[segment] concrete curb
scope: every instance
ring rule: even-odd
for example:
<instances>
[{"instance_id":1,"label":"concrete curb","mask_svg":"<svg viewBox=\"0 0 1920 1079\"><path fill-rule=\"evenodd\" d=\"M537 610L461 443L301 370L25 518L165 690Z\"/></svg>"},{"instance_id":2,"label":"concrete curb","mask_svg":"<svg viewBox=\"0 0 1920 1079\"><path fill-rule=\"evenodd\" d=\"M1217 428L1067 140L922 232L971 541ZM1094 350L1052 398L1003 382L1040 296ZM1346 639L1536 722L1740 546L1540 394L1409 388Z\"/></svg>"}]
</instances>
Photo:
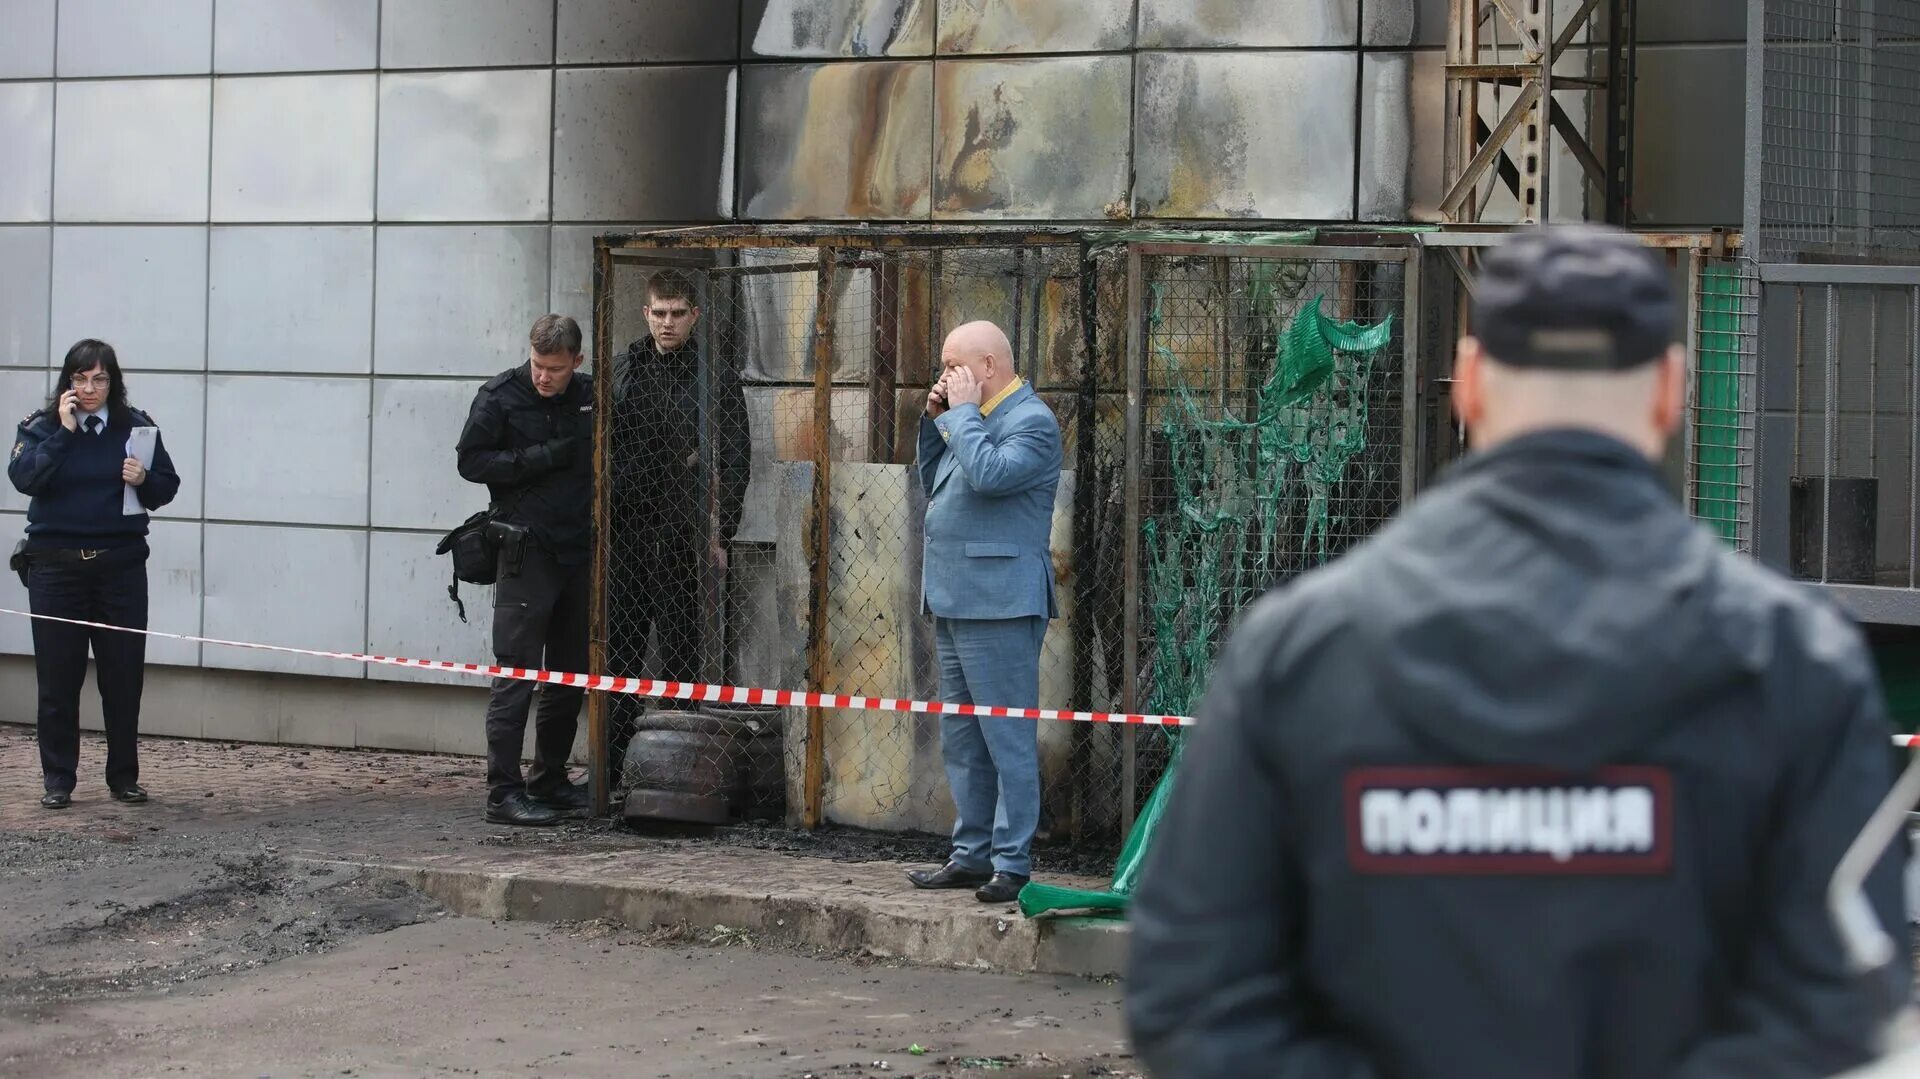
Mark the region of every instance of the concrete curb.
<instances>
[{"instance_id":1,"label":"concrete curb","mask_svg":"<svg viewBox=\"0 0 1920 1079\"><path fill-rule=\"evenodd\" d=\"M411 864L312 857L303 862L369 870L408 883L460 915L501 920L560 922L602 919L634 929L687 926L703 931L724 927L745 932L751 939L948 968L1087 977L1117 976L1124 968L1128 927L1120 920L1098 918L1026 919L1004 907L962 908L950 902L914 901L912 896L784 896L711 881L690 880L667 873L656 879L465 865Z\"/></svg>"}]
</instances>

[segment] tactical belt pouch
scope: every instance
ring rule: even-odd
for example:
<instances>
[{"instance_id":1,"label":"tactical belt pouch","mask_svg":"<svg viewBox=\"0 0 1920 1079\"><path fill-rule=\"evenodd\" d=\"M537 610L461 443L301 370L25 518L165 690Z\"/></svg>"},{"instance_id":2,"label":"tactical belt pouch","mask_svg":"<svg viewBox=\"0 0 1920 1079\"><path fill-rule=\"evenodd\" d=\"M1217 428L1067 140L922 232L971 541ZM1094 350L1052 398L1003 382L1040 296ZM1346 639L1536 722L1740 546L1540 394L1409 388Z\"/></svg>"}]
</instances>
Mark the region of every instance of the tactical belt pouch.
<instances>
[{"instance_id":1,"label":"tactical belt pouch","mask_svg":"<svg viewBox=\"0 0 1920 1079\"><path fill-rule=\"evenodd\" d=\"M498 568L498 548L493 527L496 508L491 507L476 513L444 536L436 548L435 555L452 554L453 578L448 590L462 621L466 621L464 606L458 595L458 584L464 582L480 585L495 584Z\"/></svg>"},{"instance_id":2,"label":"tactical belt pouch","mask_svg":"<svg viewBox=\"0 0 1920 1079\"><path fill-rule=\"evenodd\" d=\"M23 587L27 586L28 576L29 557L26 550L27 541L23 539L17 543L10 557L9 567L18 574Z\"/></svg>"}]
</instances>

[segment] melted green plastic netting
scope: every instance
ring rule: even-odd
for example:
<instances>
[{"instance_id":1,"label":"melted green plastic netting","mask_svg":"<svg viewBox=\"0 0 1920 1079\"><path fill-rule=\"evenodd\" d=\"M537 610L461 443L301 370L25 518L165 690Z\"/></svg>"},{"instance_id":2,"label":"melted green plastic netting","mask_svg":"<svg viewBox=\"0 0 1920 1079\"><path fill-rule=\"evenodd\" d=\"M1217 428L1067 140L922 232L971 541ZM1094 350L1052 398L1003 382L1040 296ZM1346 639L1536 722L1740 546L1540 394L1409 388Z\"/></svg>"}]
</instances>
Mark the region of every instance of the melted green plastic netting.
<instances>
[{"instance_id":1,"label":"melted green plastic netting","mask_svg":"<svg viewBox=\"0 0 1920 1079\"><path fill-rule=\"evenodd\" d=\"M1166 391L1166 407L1153 425L1166 456L1173 506L1144 522L1146 605L1151 618L1152 676L1146 709L1158 714L1193 714L1229 619L1273 583L1282 565L1315 566L1328 560L1333 493L1366 446L1370 384L1375 358L1392 338L1392 317L1370 326L1326 318L1319 294L1301 299L1309 274L1305 263L1252 262L1246 278L1247 316L1272 339L1272 353L1244 416L1204 402L1219 371L1187 371L1163 334L1162 289L1152 286L1148 338L1157 369L1150 383ZM1123 916L1174 781L1182 740L1175 728L1148 730L1147 735L1166 738L1167 766L1127 836L1108 890L1089 891L1031 882L1019 895L1020 910L1029 917L1075 914Z\"/></svg>"}]
</instances>

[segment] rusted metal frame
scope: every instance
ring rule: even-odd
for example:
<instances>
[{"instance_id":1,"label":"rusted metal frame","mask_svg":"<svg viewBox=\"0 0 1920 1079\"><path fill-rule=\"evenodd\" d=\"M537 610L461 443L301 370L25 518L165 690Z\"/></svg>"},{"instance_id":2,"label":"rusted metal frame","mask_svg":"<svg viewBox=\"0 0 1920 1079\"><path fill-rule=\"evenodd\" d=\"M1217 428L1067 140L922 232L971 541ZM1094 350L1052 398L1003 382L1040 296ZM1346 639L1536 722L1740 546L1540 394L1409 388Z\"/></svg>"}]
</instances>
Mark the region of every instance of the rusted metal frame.
<instances>
[{"instance_id":1,"label":"rusted metal frame","mask_svg":"<svg viewBox=\"0 0 1920 1079\"><path fill-rule=\"evenodd\" d=\"M1531 227L1523 224L1474 222L1445 227L1438 230L1411 234L1412 240L1424 246L1438 248L1480 248L1496 246L1514 232L1523 231ZM1718 241L1727 250L1743 249L1744 243L1741 233L1721 230L1675 231L1636 231L1631 233L1644 247L1654 248L1709 249Z\"/></svg>"},{"instance_id":2,"label":"rusted metal frame","mask_svg":"<svg viewBox=\"0 0 1920 1079\"><path fill-rule=\"evenodd\" d=\"M1909 588L1914 588L1920 580L1920 285L1909 289L1908 327L1909 331L1909 504Z\"/></svg>"},{"instance_id":3,"label":"rusted metal frame","mask_svg":"<svg viewBox=\"0 0 1920 1079\"><path fill-rule=\"evenodd\" d=\"M1514 86L1520 86L1537 79L1542 71L1542 65L1519 63L1493 63L1489 64L1474 64L1446 65L1445 76L1449 81L1467 81ZM1606 80L1587 76L1568 75L1558 77L1555 81L1560 89L1600 90L1605 88Z\"/></svg>"},{"instance_id":4,"label":"rusted metal frame","mask_svg":"<svg viewBox=\"0 0 1920 1079\"><path fill-rule=\"evenodd\" d=\"M1606 149L1607 180L1603 192L1603 219L1610 224L1625 226L1632 220L1633 133L1635 124L1637 64L1637 29L1636 0L1610 0L1607 49L1608 135Z\"/></svg>"},{"instance_id":5,"label":"rusted metal frame","mask_svg":"<svg viewBox=\"0 0 1920 1079\"><path fill-rule=\"evenodd\" d=\"M1070 524L1070 555L1076 594L1069 622L1069 639L1073 644L1071 679L1073 699L1093 708L1095 605L1088 582L1099 579L1096 550L1097 530L1095 521L1098 419L1099 323L1099 265L1090 245L1082 244L1079 253L1079 294L1083 358L1079 390L1074 396L1076 429L1073 515ZM1089 838L1087 827L1093 801L1092 780L1094 724L1073 723L1070 731L1071 798L1074 840L1083 841Z\"/></svg>"},{"instance_id":6,"label":"rusted metal frame","mask_svg":"<svg viewBox=\"0 0 1920 1079\"><path fill-rule=\"evenodd\" d=\"M1580 8L1572 17L1554 42L1550 54L1551 62L1557 62L1582 28L1586 27L1595 10L1599 5L1600 0L1584 0Z\"/></svg>"},{"instance_id":7,"label":"rusted metal frame","mask_svg":"<svg viewBox=\"0 0 1920 1079\"><path fill-rule=\"evenodd\" d=\"M814 467L810 528L811 587L808 638L808 688L824 692L831 660L829 615L831 554L830 546L832 441L831 410L833 351L832 315L837 251L830 247L820 247L817 269L814 339ZM804 767L803 827L816 829L824 820L824 710L817 706L808 709Z\"/></svg>"},{"instance_id":8,"label":"rusted metal frame","mask_svg":"<svg viewBox=\"0 0 1920 1079\"><path fill-rule=\"evenodd\" d=\"M1476 127L1479 117L1479 85L1476 81L1446 79L1445 84L1446 132L1443 175L1449 178L1458 178L1478 147ZM1449 67L1477 64L1479 60L1479 0L1450 0L1447 47L1445 61ZM1473 185L1469 183L1463 205L1451 216L1457 220L1476 220L1479 213Z\"/></svg>"},{"instance_id":9,"label":"rusted metal frame","mask_svg":"<svg viewBox=\"0 0 1920 1079\"><path fill-rule=\"evenodd\" d=\"M1418 451L1423 430L1421 419L1424 409L1423 376L1424 366L1421 362L1421 347L1424 340L1421 305L1421 282L1424 262L1422 249L1410 248L1403 262L1402 359L1402 406L1400 503L1403 509L1417 491Z\"/></svg>"},{"instance_id":10,"label":"rusted metal frame","mask_svg":"<svg viewBox=\"0 0 1920 1079\"><path fill-rule=\"evenodd\" d=\"M893 463L898 439L898 377L900 329L900 266L897 255L890 253L882 256L881 264L874 270L873 313L875 328L873 353L869 367L868 390L868 431L867 460L876 463Z\"/></svg>"},{"instance_id":11,"label":"rusted metal frame","mask_svg":"<svg viewBox=\"0 0 1920 1079\"><path fill-rule=\"evenodd\" d=\"M1551 216L1551 130L1550 115L1555 82L1550 52L1542 47L1537 71L1538 89L1536 101L1529 107L1523 129L1521 217L1525 221L1547 221ZM1528 36L1543 42L1551 38L1553 22L1553 0L1536 0L1537 10L1528 29Z\"/></svg>"},{"instance_id":12,"label":"rusted metal frame","mask_svg":"<svg viewBox=\"0 0 1920 1079\"><path fill-rule=\"evenodd\" d=\"M1519 167L1503 146L1496 158L1493 170L1495 179L1505 184L1518 200L1520 193L1521 182ZM1491 128L1477 115L1473 121L1474 138L1482 142L1491 137ZM1492 181L1488 183L1490 190Z\"/></svg>"},{"instance_id":13,"label":"rusted metal frame","mask_svg":"<svg viewBox=\"0 0 1920 1079\"><path fill-rule=\"evenodd\" d=\"M713 269L711 259L705 256L682 254L651 249L633 248L627 249L609 248L610 256L615 264L676 267L706 273Z\"/></svg>"},{"instance_id":14,"label":"rusted metal frame","mask_svg":"<svg viewBox=\"0 0 1920 1079\"><path fill-rule=\"evenodd\" d=\"M1379 246L1279 245L1253 245L1170 242L1142 242L1128 245L1128 249L1143 256L1220 257L1306 261L1366 260L1377 261L1397 261L1404 258L1409 234L1390 234L1391 246L1383 240Z\"/></svg>"},{"instance_id":15,"label":"rusted metal frame","mask_svg":"<svg viewBox=\"0 0 1920 1079\"><path fill-rule=\"evenodd\" d=\"M1478 150L1441 201L1440 208L1442 213L1458 219L1459 212L1470 193L1504 146L1540 99L1541 87L1537 82L1524 86L1513 104L1497 123L1491 136Z\"/></svg>"},{"instance_id":16,"label":"rusted metal frame","mask_svg":"<svg viewBox=\"0 0 1920 1079\"><path fill-rule=\"evenodd\" d=\"M612 354L611 254L603 240L595 238L592 278L592 300L594 316L594 405L595 409L592 513L595 535L590 564L589 641L589 665L592 672L606 671L608 627L607 590L607 560L611 535L610 512L609 428L612 421L613 383L616 373ZM587 735L590 812L596 817L607 815L610 798L609 753L607 724L608 696L603 690L589 693Z\"/></svg>"},{"instance_id":17,"label":"rusted metal frame","mask_svg":"<svg viewBox=\"0 0 1920 1079\"><path fill-rule=\"evenodd\" d=\"M1604 194L1607 180L1606 169L1587 141L1558 102L1552 102L1550 111L1552 125L1580 164L1588 179Z\"/></svg>"},{"instance_id":18,"label":"rusted metal frame","mask_svg":"<svg viewBox=\"0 0 1920 1079\"><path fill-rule=\"evenodd\" d=\"M1546 56L1547 44L1544 35L1522 11L1515 7L1515 0L1492 0L1492 4L1518 36L1523 39L1521 45L1529 61L1536 62Z\"/></svg>"},{"instance_id":19,"label":"rusted metal frame","mask_svg":"<svg viewBox=\"0 0 1920 1079\"><path fill-rule=\"evenodd\" d=\"M698 563L699 616L697 650L701 679L710 684L725 683L724 624L725 572L716 553L720 548L720 500L719 453L715 443L713 365L721 360L725 342L716 343L716 318L703 318L696 325L696 457L700 467L699 550ZM730 297L716 297L713 293L714 282L710 275L706 281L705 307L718 315L723 304L730 304Z\"/></svg>"},{"instance_id":20,"label":"rusted metal frame","mask_svg":"<svg viewBox=\"0 0 1920 1079\"><path fill-rule=\"evenodd\" d=\"M703 270L707 275L724 278L738 278L764 276L788 276L803 273L812 273L816 267L816 262L811 260L802 262L762 265L734 266L729 267L717 266L708 266ZM750 248L737 248L716 250L750 250Z\"/></svg>"},{"instance_id":21,"label":"rusted metal frame","mask_svg":"<svg viewBox=\"0 0 1920 1079\"><path fill-rule=\"evenodd\" d=\"M957 229L950 226L918 227L904 224L874 231L836 230L790 232L771 226L703 226L691 229L607 235L603 237L613 249L685 249L746 247L765 248L809 248L832 247L847 251L911 250L962 247L1015 247L1070 246L1078 244L1082 236L1102 231L1085 229L1030 230Z\"/></svg>"},{"instance_id":22,"label":"rusted metal frame","mask_svg":"<svg viewBox=\"0 0 1920 1079\"><path fill-rule=\"evenodd\" d=\"M1124 480L1125 507L1123 593L1123 687L1121 711L1130 713L1139 711L1139 667L1141 636L1141 530L1143 523L1145 368L1146 361L1143 245L1133 244L1127 250L1128 347L1126 357L1125 473ZM1120 832L1123 841L1134 825L1138 781L1137 728L1127 724L1122 733L1122 784Z\"/></svg>"}]
</instances>

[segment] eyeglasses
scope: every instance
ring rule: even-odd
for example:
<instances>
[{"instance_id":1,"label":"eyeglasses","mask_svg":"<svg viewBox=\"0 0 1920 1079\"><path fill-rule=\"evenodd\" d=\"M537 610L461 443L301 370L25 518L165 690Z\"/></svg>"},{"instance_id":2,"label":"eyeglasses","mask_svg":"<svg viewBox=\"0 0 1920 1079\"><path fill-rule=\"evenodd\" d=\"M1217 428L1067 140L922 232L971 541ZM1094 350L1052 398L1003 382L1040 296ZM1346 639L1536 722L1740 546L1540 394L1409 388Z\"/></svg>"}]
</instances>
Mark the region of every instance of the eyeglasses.
<instances>
[{"instance_id":1,"label":"eyeglasses","mask_svg":"<svg viewBox=\"0 0 1920 1079\"><path fill-rule=\"evenodd\" d=\"M85 377L75 376L72 380L73 388L100 389L108 389L111 385L111 376L104 375Z\"/></svg>"}]
</instances>

